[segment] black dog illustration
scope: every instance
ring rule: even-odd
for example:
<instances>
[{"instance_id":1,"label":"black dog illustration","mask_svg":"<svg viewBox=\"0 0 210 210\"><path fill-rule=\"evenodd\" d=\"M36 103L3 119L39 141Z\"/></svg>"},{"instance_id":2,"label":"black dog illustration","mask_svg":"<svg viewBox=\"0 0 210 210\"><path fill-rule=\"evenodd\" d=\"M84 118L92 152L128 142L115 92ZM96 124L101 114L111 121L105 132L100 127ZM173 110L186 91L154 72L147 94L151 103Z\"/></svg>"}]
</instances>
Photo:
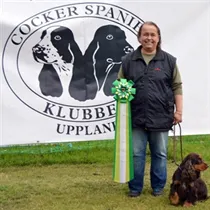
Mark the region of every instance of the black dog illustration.
<instances>
[{"instance_id":1,"label":"black dog illustration","mask_svg":"<svg viewBox=\"0 0 210 210\"><path fill-rule=\"evenodd\" d=\"M78 92L79 87L85 88L85 77L83 67L84 66L82 54L74 38L72 31L66 27L60 26L51 26L42 32L41 38L40 42L33 47L33 55L35 60L40 63L44 64L42 69L39 75L39 83L42 94L46 96L59 97L65 92L69 94L74 98L80 101L80 98L84 99L86 94L84 90L79 95ZM73 72L79 72L79 85L74 79L71 83Z\"/></svg>"},{"instance_id":2,"label":"black dog illustration","mask_svg":"<svg viewBox=\"0 0 210 210\"><path fill-rule=\"evenodd\" d=\"M98 91L103 91L106 96L112 95L111 90L112 84L115 79L116 81L118 71L119 71L122 56L123 56L132 51L134 51L132 47L126 40L125 32L118 27L113 25L106 25L97 29L97 30L92 41L88 47L84 55L85 68L87 91L87 99L94 99Z\"/></svg>"},{"instance_id":3,"label":"black dog illustration","mask_svg":"<svg viewBox=\"0 0 210 210\"><path fill-rule=\"evenodd\" d=\"M85 52L83 56L74 38L72 31L66 27L60 26L52 26L43 31L42 33L40 42L33 47L33 56L36 61L43 64L43 67L39 75L39 83L42 94L46 96L59 97L66 92L73 98L80 101L84 101L95 98L98 91L103 91L106 96L112 95L111 92L112 83L117 78L117 74L119 70L122 56L134 50L126 40L125 32L118 27L113 25L106 25L97 29L97 30L92 41Z\"/></svg>"}]
</instances>

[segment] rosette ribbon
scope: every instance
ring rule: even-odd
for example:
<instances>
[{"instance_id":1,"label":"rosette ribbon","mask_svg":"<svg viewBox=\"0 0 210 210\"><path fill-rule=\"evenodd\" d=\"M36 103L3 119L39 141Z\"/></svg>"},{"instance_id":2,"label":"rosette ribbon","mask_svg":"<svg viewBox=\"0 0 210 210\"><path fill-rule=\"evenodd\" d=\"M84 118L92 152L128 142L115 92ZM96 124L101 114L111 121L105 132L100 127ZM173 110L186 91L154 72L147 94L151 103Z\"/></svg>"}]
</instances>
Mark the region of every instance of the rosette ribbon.
<instances>
[{"instance_id":1,"label":"rosette ribbon","mask_svg":"<svg viewBox=\"0 0 210 210\"><path fill-rule=\"evenodd\" d=\"M134 97L132 96L136 93L136 89L131 87L135 84L131 80L127 81L126 79L122 79L118 80L115 80L113 83L112 93L114 94L114 98L116 101L116 116L115 123L116 127L115 132L115 145L114 158L113 181L120 183L125 183L133 179L134 175L133 162L132 139L131 116L130 106L130 102Z\"/></svg>"}]
</instances>

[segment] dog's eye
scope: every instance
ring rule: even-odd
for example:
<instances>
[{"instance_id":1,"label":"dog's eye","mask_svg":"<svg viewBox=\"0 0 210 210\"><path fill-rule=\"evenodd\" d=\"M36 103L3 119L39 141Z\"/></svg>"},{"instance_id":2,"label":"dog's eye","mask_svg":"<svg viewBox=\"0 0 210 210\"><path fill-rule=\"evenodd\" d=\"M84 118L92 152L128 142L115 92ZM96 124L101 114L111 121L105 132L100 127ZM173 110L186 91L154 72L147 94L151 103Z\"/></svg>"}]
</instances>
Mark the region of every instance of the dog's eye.
<instances>
[{"instance_id":1,"label":"dog's eye","mask_svg":"<svg viewBox=\"0 0 210 210\"><path fill-rule=\"evenodd\" d=\"M198 162L199 164L203 162L201 158L198 158Z\"/></svg>"},{"instance_id":2,"label":"dog's eye","mask_svg":"<svg viewBox=\"0 0 210 210\"><path fill-rule=\"evenodd\" d=\"M61 37L58 35L57 35L53 38L56 40L61 40Z\"/></svg>"},{"instance_id":3,"label":"dog's eye","mask_svg":"<svg viewBox=\"0 0 210 210\"><path fill-rule=\"evenodd\" d=\"M113 35L110 34L106 36L107 41L108 40L112 40L113 39Z\"/></svg>"}]
</instances>

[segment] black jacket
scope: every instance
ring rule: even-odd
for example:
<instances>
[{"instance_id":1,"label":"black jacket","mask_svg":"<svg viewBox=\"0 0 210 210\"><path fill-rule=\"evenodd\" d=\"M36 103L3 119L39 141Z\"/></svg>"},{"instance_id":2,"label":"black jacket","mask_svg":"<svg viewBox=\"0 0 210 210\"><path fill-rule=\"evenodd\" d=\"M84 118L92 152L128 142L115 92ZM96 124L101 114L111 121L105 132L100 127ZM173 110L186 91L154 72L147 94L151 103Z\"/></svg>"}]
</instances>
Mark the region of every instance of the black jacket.
<instances>
[{"instance_id":1,"label":"black jacket","mask_svg":"<svg viewBox=\"0 0 210 210\"><path fill-rule=\"evenodd\" d=\"M162 50L158 50L154 58L150 61L148 65L145 62L141 54L141 45L139 48L122 58L122 69L124 77L128 80L132 80L134 83L134 88L136 88L136 93L135 97L131 102L132 126L135 127L140 127L152 131L167 131L171 129L173 124L174 108L174 95L172 90L173 74L176 62L176 58L166 52Z\"/></svg>"}]
</instances>

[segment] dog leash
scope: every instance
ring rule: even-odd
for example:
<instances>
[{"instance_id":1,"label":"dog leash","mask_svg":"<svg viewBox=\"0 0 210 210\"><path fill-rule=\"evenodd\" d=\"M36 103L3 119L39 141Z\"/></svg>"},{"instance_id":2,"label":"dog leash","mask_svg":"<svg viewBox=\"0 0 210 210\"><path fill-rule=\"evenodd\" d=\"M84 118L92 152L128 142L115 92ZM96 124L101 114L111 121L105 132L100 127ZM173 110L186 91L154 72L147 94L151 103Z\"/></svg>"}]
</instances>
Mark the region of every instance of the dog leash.
<instances>
[{"instance_id":1,"label":"dog leash","mask_svg":"<svg viewBox=\"0 0 210 210\"><path fill-rule=\"evenodd\" d=\"M176 145L178 138L177 140L176 133L176 125L174 125L173 130L173 158L172 162L174 162L178 167L179 165L176 160L176 146L178 145ZM183 156L182 141L182 131L180 123L178 123L179 129L179 135L180 145L181 161L183 161Z\"/></svg>"}]
</instances>

